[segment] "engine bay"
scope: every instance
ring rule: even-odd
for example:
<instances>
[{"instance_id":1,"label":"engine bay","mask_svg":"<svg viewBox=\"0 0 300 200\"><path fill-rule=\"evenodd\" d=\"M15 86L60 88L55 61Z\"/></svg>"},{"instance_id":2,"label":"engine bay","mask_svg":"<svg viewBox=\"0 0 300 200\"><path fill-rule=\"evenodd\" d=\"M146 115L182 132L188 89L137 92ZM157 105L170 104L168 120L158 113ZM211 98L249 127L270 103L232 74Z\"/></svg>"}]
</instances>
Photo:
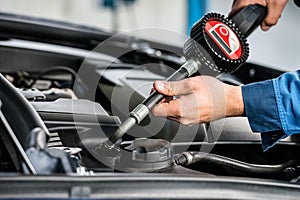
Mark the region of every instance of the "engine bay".
<instances>
[{"instance_id":1,"label":"engine bay","mask_svg":"<svg viewBox=\"0 0 300 200\"><path fill-rule=\"evenodd\" d=\"M149 95L155 80L163 80L180 67L185 61L180 48L142 40L133 37L121 36L106 40L109 35L81 27L74 31L77 26L48 32L42 38L38 33L39 27L52 22L42 21L43 25L26 21L33 20L24 18L22 22L29 25L22 28L22 34L18 35L13 26L4 27L0 40L0 65L2 90L0 91L1 107L0 172L30 174L30 167L37 167L39 174L73 173L81 175L92 175L96 173L112 173L134 172L185 174L207 177L227 176L260 178L298 182L300 161L298 154L300 149L299 136L295 135L287 138L266 152L262 151L260 134L252 132L246 117L227 118L209 123L192 126L185 126L165 118L149 116L140 125L136 125L112 148L106 148L102 146L103 141L110 137L127 117L129 112ZM232 74L221 74L216 78L228 84L239 85L274 78L285 72L273 68L252 63L246 63ZM92 49L101 41L100 48ZM19 22L14 19L9 23ZM49 31L54 27L49 26Z\"/></svg>"},{"instance_id":2,"label":"engine bay","mask_svg":"<svg viewBox=\"0 0 300 200\"><path fill-rule=\"evenodd\" d=\"M184 126L166 119L150 117L142 124L133 128L119 143L116 148L103 150L100 143L110 136L127 116L128 111L144 98L151 89L153 80L162 80L167 75L159 71L160 63L153 66L122 63L112 63L109 68L98 64L96 65L89 64L89 70L84 77L78 77L78 71L69 67L53 66L41 71L21 71L4 73L6 78L17 88L18 93L27 99L44 122L49 132L49 137L46 149L57 149L65 152L70 155L77 171L83 174L91 174L99 172L137 172L195 174L202 176L238 176L284 180L290 181L298 177L298 171L299 160L296 154L299 148L296 138L289 138L281 142L268 152L262 152L260 138L260 134L252 132L245 117L230 118L196 126ZM222 75L219 79L231 84L236 84L236 80L244 83L253 77L244 76L264 67L246 63L243 69L232 75ZM6 145L0 145L7 148L1 148L1 171L6 172L23 171L15 167ZM98 80L95 97L91 97L85 88L90 88L89 80ZM74 84L76 78L78 83ZM153 70L157 65L158 69Z\"/></svg>"}]
</instances>

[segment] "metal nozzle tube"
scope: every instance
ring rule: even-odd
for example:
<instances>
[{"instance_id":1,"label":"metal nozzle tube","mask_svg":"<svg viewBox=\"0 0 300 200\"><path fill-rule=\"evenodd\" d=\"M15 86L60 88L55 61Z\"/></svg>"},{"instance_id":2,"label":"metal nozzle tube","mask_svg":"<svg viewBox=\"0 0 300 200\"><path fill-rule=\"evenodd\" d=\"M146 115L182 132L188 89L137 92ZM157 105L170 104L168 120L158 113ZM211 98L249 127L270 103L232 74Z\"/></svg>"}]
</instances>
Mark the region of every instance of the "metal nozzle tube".
<instances>
[{"instance_id":1,"label":"metal nozzle tube","mask_svg":"<svg viewBox=\"0 0 300 200\"><path fill-rule=\"evenodd\" d=\"M116 142L132 127L136 124L136 122L135 118L131 117L130 117L125 121L123 122L113 135L109 138L110 142L114 144Z\"/></svg>"}]
</instances>

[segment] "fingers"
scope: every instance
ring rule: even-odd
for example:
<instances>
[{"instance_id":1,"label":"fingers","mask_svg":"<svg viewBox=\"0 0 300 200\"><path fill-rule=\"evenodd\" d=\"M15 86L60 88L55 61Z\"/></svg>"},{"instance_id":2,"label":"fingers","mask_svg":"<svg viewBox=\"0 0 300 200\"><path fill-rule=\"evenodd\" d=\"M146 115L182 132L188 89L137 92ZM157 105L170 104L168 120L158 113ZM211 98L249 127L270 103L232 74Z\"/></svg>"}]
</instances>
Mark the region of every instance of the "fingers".
<instances>
[{"instance_id":1,"label":"fingers","mask_svg":"<svg viewBox=\"0 0 300 200\"><path fill-rule=\"evenodd\" d=\"M270 29L270 27L276 25L286 4L287 2L287 0L270 0L268 3L268 13L266 17L261 25L262 30L266 31Z\"/></svg>"},{"instance_id":2,"label":"fingers","mask_svg":"<svg viewBox=\"0 0 300 200\"><path fill-rule=\"evenodd\" d=\"M229 13L229 17L231 17L235 14L240 10L248 5L253 4L259 4L265 6L267 6L267 0L236 0L233 5L232 8L231 12Z\"/></svg>"},{"instance_id":3,"label":"fingers","mask_svg":"<svg viewBox=\"0 0 300 200\"><path fill-rule=\"evenodd\" d=\"M155 116L166 116L170 119L171 119L180 123L184 123L183 121L182 114L183 116L182 106L188 107L187 106L186 104L192 105L192 103L186 103L188 102L184 100L186 95L187 96L193 92L195 88L195 85L201 85L203 81L201 77L196 78L198 79L193 78L189 78L181 81L174 82L170 82L156 81L154 84L154 89L158 91L160 93L170 97L168 97L164 98L161 102L152 109L152 114ZM179 98L174 99L173 100L173 96L177 96Z\"/></svg>"},{"instance_id":4,"label":"fingers","mask_svg":"<svg viewBox=\"0 0 300 200\"><path fill-rule=\"evenodd\" d=\"M166 97L157 105L152 109L152 112L154 116L173 116L174 120L177 121L176 119L177 115L180 119L181 113L181 105L178 98L173 100L172 96L177 96L190 94L193 90L193 81L190 81L191 77L190 79L186 79L181 81L174 82L158 81L154 82L154 89L160 93L170 97L170 98Z\"/></svg>"},{"instance_id":5,"label":"fingers","mask_svg":"<svg viewBox=\"0 0 300 200\"><path fill-rule=\"evenodd\" d=\"M191 96L195 96L191 94L187 96L183 96L178 99L172 100L168 102L161 103L155 106L152 110L152 114L157 117L159 116L166 117L171 120L176 121L182 124L187 125L189 126L200 122L198 120L199 112L198 114L199 111L195 105L197 103L195 98L191 98Z\"/></svg>"},{"instance_id":6,"label":"fingers","mask_svg":"<svg viewBox=\"0 0 300 200\"><path fill-rule=\"evenodd\" d=\"M244 7L250 4L259 4L265 6L267 6L268 12L268 13L261 25L261 29L264 31L266 31L270 29L270 27L276 25L286 4L288 0L236 0L229 15L230 17Z\"/></svg>"},{"instance_id":7,"label":"fingers","mask_svg":"<svg viewBox=\"0 0 300 200\"><path fill-rule=\"evenodd\" d=\"M175 96L180 95L187 94L191 93L193 89L192 86L191 81L188 80L190 79L185 79L187 80L184 80L176 82L168 82L158 81L154 82L154 89L160 93L169 96Z\"/></svg>"},{"instance_id":8,"label":"fingers","mask_svg":"<svg viewBox=\"0 0 300 200\"><path fill-rule=\"evenodd\" d=\"M175 116L173 117L180 116L181 114L181 105L178 99L173 100L164 102L163 102L155 106L152 110L153 115L156 116Z\"/></svg>"}]
</instances>

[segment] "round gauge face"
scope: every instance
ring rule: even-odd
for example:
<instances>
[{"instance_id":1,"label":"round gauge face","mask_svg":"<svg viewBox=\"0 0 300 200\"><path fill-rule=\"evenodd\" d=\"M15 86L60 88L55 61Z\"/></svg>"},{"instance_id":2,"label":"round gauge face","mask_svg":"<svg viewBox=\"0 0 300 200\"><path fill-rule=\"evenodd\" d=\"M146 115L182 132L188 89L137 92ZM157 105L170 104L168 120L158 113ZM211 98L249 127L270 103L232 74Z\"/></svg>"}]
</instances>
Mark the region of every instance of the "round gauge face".
<instances>
[{"instance_id":1,"label":"round gauge face","mask_svg":"<svg viewBox=\"0 0 300 200\"><path fill-rule=\"evenodd\" d=\"M242 47L239 39L232 29L230 28L225 24L217 20L213 19L211 19L206 23L205 27L205 31L216 45L226 56L228 58L233 60L238 59L242 56Z\"/></svg>"}]
</instances>

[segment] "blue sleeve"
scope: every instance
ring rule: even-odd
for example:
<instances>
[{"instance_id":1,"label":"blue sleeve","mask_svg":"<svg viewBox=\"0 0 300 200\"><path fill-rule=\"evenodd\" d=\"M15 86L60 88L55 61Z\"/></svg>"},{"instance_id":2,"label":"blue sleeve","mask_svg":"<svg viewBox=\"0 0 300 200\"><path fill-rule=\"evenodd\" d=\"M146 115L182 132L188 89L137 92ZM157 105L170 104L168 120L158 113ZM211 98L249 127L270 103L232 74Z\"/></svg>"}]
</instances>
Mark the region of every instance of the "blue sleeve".
<instances>
[{"instance_id":1,"label":"blue sleeve","mask_svg":"<svg viewBox=\"0 0 300 200\"><path fill-rule=\"evenodd\" d=\"M251 84L243 86L242 90L245 108L245 112L248 118L251 128L255 132L261 132L263 150L265 151L275 145L280 140L290 135L300 133L300 70L295 72L286 73L275 79Z\"/></svg>"}]
</instances>

